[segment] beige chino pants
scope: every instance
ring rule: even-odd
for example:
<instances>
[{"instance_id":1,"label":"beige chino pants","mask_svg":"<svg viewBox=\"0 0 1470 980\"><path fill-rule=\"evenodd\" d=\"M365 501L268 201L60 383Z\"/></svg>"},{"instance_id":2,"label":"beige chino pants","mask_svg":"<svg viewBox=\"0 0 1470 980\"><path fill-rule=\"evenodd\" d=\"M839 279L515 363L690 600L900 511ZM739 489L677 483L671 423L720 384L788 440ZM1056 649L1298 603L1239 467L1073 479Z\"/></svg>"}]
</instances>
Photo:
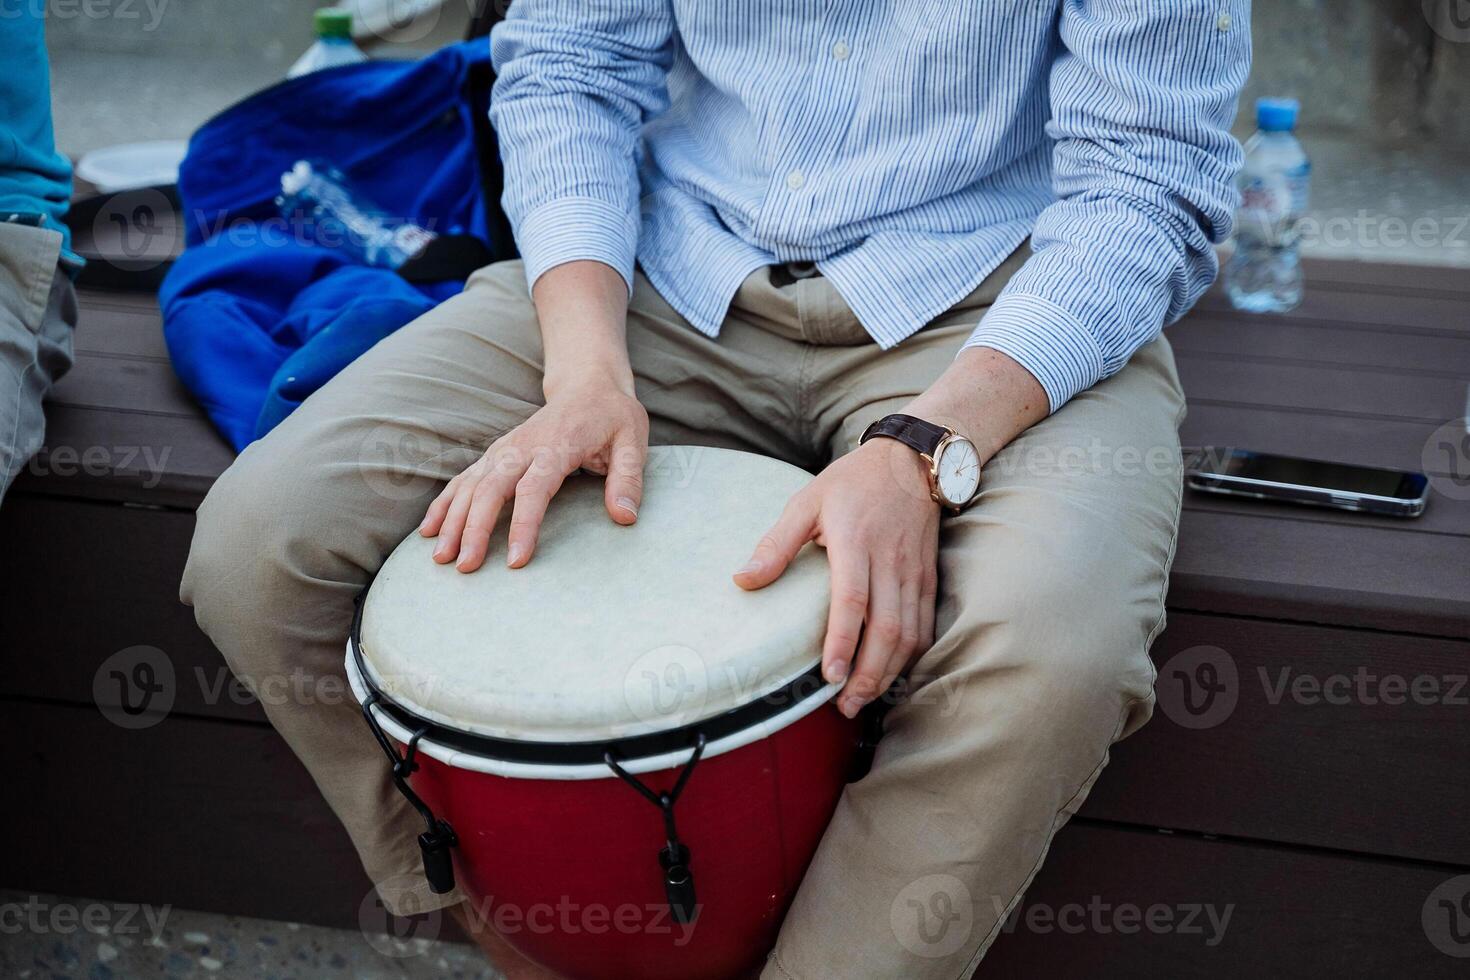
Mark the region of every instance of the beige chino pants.
<instances>
[{"instance_id":1,"label":"beige chino pants","mask_svg":"<svg viewBox=\"0 0 1470 980\"><path fill-rule=\"evenodd\" d=\"M908 697L891 710L871 774L847 788L790 912L764 975L777 978L962 977L972 971L1046 855L1052 836L1079 806L1107 760L1110 745L1145 722L1152 708L1151 640L1160 629L1182 491L1176 430L1184 405L1168 344L1160 338L1139 351L1121 372L1080 395L1011 444L986 467L979 501L942 524L937 642L915 663ZM542 404L542 344L520 263L507 261L476 272L460 295L381 342L238 458L203 503L181 594L236 673L250 686L281 676L339 677L354 596L448 480ZM717 341L697 333L639 276L628 315L628 346L640 398L651 416L651 442L716 445L768 454L815 470L853 448L868 422L897 409L941 375L1023 256L1018 252L970 296L892 351L879 350L825 277L793 279L762 268L742 284ZM347 828L387 907L421 912L458 898L426 893L415 839L419 820L391 787L384 759L354 705L273 701L266 709Z\"/></svg>"}]
</instances>

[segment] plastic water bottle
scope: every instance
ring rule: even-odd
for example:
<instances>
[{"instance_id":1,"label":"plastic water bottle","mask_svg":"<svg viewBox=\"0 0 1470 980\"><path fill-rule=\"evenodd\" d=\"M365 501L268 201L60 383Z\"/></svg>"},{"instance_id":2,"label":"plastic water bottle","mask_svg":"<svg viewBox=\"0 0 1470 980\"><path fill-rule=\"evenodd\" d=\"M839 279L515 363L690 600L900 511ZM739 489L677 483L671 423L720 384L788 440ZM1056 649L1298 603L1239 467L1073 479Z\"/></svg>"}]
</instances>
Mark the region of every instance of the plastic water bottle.
<instances>
[{"instance_id":1,"label":"plastic water bottle","mask_svg":"<svg viewBox=\"0 0 1470 980\"><path fill-rule=\"evenodd\" d=\"M1297 100L1260 98L1256 108L1258 130L1245 145L1244 167L1238 181L1242 202L1236 218L1235 251L1225 269L1226 292L1236 309L1262 313L1291 311L1301 302L1303 284L1299 252L1299 225L1308 207L1310 163L1294 132L1299 109Z\"/></svg>"},{"instance_id":2,"label":"plastic water bottle","mask_svg":"<svg viewBox=\"0 0 1470 980\"><path fill-rule=\"evenodd\" d=\"M340 172L325 163L302 160L281 176L281 194L275 202L291 228L299 228L308 240L324 247L345 251L361 264L396 269L418 254L437 237L434 233L410 221L393 218L360 195Z\"/></svg>"},{"instance_id":3,"label":"plastic water bottle","mask_svg":"<svg viewBox=\"0 0 1470 980\"><path fill-rule=\"evenodd\" d=\"M352 41L352 16L349 10L336 7L316 9L314 16L314 24L317 40L288 72L287 78L293 78L326 68L364 61L369 57Z\"/></svg>"}]
</instances>

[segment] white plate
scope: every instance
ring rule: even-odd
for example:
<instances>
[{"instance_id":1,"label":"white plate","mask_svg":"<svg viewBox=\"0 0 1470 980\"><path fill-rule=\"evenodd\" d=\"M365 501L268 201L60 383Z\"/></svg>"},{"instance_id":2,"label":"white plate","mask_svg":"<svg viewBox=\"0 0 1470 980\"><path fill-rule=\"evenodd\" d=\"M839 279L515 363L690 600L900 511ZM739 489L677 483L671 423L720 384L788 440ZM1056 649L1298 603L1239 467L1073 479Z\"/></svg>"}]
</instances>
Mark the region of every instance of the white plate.
<instances>
[{"instance_id":1,"label":"white plate","mask_svg":"<svg viewBox=\"0 0 1470 980\"><path fill-rule=\"evenodd\" d=\"M167 140L124 144L103 148L84 155L77 164L76 176L94 185L103 193L114 193L131 189L177 183L179 165L187 153L187 140Z\"/></svg>"}]
</instances>

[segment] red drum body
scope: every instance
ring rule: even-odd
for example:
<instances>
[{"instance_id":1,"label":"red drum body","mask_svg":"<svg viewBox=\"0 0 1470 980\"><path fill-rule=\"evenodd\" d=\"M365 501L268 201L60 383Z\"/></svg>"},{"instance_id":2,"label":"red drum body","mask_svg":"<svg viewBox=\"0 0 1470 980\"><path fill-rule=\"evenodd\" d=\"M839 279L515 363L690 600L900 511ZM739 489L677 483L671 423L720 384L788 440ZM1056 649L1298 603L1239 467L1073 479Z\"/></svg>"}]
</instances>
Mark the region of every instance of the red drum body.
<instances>
[{"instance_id":1,"label":"red drum body","mask_svg":"<svg viewBox=\"0 0 1470 980\"><path fill-rule=\"evenodd\" d=\"M829 595L827 562L819 548L804 548L776 583L751 593L737 588L730 577L809 475L784 463L743 453L702 447L661 447L645 469L645 498L635 527L618 527L605 515L602 480L574 476L551 503L533 562L510 571L494 551L481 570L467 575L430 560L434 542L412 533L389 557L360 601L346 660L348 677L376 738L392 761L394 782L424 820L424 869L432 889L444 894L457 882L483 919L526 956L569 978L732 978L750 974L764 961L852 769L859 731L829 703L838 686L824 683L818 668Z\"/></svg>"},{"instance_id":2,"label":"red drum body","mask_svg":"<svg viewBox=\"0 0 1470 980\"><path fill-rule=\"evenodd\" d=\"M456 867L460 886L484 918L524 955L570 978L732 978L747 975L763 962L845 784L855 740L854 727L828 704L771 737L698 763L675 806L678 834L688 848L698 910L692 922L677 922L668 903L657 855L666 844L660 811L618 777L581 781L518 779L456 769L424 758L412 785L457 832ZM671 789L681 772L672 768L638 777L657 792Z\"/></svg>"}]
</instances>

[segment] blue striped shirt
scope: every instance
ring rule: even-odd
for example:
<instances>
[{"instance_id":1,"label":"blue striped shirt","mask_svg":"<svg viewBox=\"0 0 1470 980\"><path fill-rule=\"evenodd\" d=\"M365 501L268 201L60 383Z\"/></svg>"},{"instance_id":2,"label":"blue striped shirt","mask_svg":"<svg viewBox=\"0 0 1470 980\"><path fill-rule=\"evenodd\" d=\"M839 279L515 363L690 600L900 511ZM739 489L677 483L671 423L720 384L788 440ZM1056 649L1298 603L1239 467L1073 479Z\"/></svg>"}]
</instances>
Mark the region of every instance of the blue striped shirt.
<instances>
[{"instance_id":1,"label":"blue striped shirt","mask_svg":"<svg viewBox=\"0 0 1470 980\"><path fill-rule=\"evenodd\" d=\"M517 0L491 37L498 78L491 103L507 174L504 201L532 284L550 267L579 258L604 261L631 283L635 260L665 299L700 331L715 337L741 280L763 264L814 261L879 345L891 348L969 293L1029 235L1033 252L966 343L1001 350L1037 376L1054 409L1123 365L1135 350L1184 313L1213 280L1217 267L1212 244L1229 235L1241 149L1228 131L1250 60L1249 0L762 0Z\"/></svg>"}]
</instances>

